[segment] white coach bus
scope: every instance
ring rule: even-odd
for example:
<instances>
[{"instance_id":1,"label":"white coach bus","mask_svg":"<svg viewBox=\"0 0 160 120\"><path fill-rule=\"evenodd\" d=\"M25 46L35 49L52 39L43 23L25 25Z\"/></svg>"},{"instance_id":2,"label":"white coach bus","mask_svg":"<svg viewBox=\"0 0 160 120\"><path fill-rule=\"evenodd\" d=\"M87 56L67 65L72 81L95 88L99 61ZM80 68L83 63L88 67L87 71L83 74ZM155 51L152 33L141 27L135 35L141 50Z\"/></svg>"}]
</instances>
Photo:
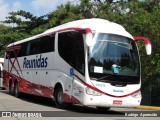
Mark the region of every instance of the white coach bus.
<instances>
[{"instance_id":1,"label":"white coach bus","mask_svg":"<svg viewBox=\"0 0 160 120\"><path fill-rule=\"evenodd\" d=\"M145 42L147 54L151 54L151 47L150 40L142 36L133 37L120 25L106 20L95 18L90 19L86 19L70 22L48 30L43 33L8 45L6 52L4 64L4 84L11 94L17 97L19 97L22 92L54 99L56 106L60 108L65 108L72 104L80 104L86 106L94 106L102 110L108 110L111 106L126 107L131 107L140 105L141 99L141 93L140 89L141 85L141 72L139 55L135 41L140 40Z\"/></svg>"},{"instance_id":2,"label":"white coach bus","mask_svg":"<svg viewBox=\"0 0 160 120\"><path fill-rule=\"evenodd\" d=\"M3 68L4 58L0 58L0 88L4 89L2 88L4 88L3 83Z\"/></svg>"}]
</instances>

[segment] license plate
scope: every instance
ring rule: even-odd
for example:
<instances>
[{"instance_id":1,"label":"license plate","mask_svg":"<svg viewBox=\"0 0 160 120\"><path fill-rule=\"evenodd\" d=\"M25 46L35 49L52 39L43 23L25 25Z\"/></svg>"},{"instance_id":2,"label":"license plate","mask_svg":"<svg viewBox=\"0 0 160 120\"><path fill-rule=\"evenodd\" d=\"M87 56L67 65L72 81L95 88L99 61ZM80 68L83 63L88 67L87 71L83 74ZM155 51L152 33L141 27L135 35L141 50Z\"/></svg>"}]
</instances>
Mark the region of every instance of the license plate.
<instances>
[{"instance_id":1,"label":"license plate","mask_svg":"<svg viewBox=\"0 0 160 120\"><path fill-rule=\"evenodd\" d=\"M118 105L122 105L122 101L120 100L115 100L114 99L113 104Z\"/></svg>"}]
</instances>

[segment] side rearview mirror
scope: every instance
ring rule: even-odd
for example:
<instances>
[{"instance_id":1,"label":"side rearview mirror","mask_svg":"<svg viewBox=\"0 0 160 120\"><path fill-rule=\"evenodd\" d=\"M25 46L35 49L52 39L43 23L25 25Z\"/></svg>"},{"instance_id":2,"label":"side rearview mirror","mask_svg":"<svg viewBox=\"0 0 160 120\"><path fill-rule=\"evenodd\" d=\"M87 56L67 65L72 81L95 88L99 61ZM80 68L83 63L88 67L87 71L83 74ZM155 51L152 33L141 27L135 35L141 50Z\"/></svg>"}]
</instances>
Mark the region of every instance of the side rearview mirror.
<instances>
[{"instance_id":1,"label":"side rearview mirror","mask_svg":"<svg viewBox=\"0 0 160 120\"><path fill-rule=\"evenodd\" d=\"M147 55L151 55L152 49L150 40L142 36L135 36L133 37L135 41L144 41Z\"/></svg>"}]
</instances>

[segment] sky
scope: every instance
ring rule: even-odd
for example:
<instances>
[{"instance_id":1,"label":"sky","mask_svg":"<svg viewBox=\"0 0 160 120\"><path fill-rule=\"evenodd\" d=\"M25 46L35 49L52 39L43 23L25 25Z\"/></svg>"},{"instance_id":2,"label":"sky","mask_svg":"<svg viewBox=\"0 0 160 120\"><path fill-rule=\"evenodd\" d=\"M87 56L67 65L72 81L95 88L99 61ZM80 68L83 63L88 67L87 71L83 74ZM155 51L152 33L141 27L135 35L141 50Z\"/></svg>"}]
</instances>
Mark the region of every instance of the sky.
<instances>
[{"instance_id":1,"label":"sky","mask_svg":"<svg viewBox=\"0 0 160 120\"><path fill-rule=\"evenodd\" d=\"M59 6L59 5L67 3L68 1L73 2L76 0L0 0L0 21L4 21L6 16L8 16L8 13L12 11L24 10L31 13L36 16L39 16L44 15L55 10L56 10L57 6Z\"/></svg>"}]
</instances>

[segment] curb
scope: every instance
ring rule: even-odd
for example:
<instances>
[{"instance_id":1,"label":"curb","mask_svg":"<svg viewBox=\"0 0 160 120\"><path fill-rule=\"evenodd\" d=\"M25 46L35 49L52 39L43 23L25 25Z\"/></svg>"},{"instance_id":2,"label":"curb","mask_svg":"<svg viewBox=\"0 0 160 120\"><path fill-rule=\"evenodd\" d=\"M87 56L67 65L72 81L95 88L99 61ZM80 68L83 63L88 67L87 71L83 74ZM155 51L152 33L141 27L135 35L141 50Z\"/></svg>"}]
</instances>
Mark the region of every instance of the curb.
<instances>
[{"instance_id":1,"label":"curb","mask_svg":"<svg viewBox=\"0 0 160 120\"><path fill-rule=\"evenodd\" d=\"M140 109L151 110L153 110L160 111L160 107L147 106L139 106L134 108Z\"/></svg>"}]
</instances>

